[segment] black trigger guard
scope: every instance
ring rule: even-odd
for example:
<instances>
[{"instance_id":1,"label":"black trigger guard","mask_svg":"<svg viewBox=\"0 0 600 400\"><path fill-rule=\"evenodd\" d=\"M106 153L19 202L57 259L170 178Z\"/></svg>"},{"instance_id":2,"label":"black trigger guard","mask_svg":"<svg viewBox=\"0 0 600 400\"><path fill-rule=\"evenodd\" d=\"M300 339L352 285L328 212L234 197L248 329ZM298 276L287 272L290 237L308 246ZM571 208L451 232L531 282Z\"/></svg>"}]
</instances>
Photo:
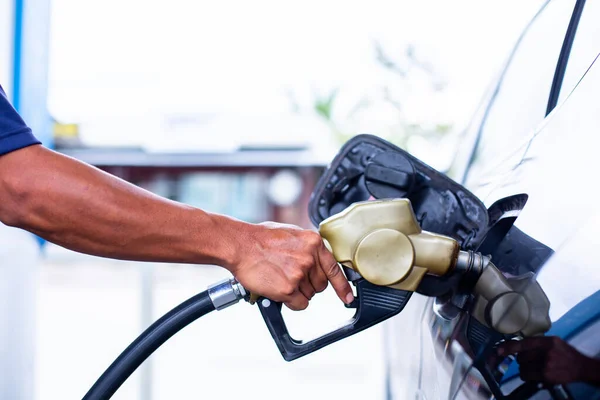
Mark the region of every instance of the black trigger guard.
<instances>
[{"instance_id":1,"label":"black trigger guard","mask_svg":"<svg viewBox=\"0 0 600 400\"><path fill-rule=\"evenodd\" d=\"M374 285L363 279L354 282L357 290L356 300L357 308L354 316L347 324L340 328L315 339L305 342L291 338L281 312L282 303L272 301L265 298L260 298L257 303L264 320L285 361L291 361L311 353L344 338L355 334L381 322L401 312L411 297L412 292Z\"/></svg>"}]
</instances>

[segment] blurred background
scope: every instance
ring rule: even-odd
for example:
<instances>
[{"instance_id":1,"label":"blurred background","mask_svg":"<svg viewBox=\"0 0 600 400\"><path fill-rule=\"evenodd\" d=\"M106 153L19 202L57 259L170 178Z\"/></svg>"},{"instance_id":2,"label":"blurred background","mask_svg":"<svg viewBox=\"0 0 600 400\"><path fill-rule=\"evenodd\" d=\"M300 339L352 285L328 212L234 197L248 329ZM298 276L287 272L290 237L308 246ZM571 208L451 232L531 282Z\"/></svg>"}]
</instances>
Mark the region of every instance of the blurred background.
<instances>
[{"instance_id":1,"label":"blurred background","mask_svg":"<svg viewBox=\"0 0 600 400\"><path fill-rule=\"evenodd\" d=\"M47 146L87 162L160 195L214 212L227 214L251 222L273 220L312 228L306 211L310 193L323 170L347 139L362 132L386 138L442 172L452 175L453 160L461 145L461 135L520 32L543 1L407 1L278 1L0 0L0 82L21 114ZM217 267L121 262L80 255L3 226L0 230L2 286L2 398L37 399L80 399L113 359L144 329L165 312L228 273ZM391 348L410 347L411 329L401 324L411 307L395 319L290 364L283 361L256 308L244 304L201 319L166 344L117 392L116 399L231 398L289 399L324 398L367 399L406 398L398 385L390 386L389 370L406 377L409 386L411 362L390 369L385 356ZM338 325L350 316L329 289L303 313L287 313L293 334L299 338L313 337Z\"/></svg>"}]
</instances>

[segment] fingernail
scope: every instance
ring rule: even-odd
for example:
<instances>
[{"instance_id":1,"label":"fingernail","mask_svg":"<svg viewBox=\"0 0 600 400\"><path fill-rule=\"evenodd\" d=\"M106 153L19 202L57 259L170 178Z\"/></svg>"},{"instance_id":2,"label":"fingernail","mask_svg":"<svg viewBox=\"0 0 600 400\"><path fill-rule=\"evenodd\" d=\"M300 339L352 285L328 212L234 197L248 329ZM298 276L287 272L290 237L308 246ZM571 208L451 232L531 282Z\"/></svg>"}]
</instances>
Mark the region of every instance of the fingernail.
<instances>
[{"instance_id":1,"label":"fingernail","mask_svg":"<svg viewBox=\"0 0 600 400\"><path fill-rule=\"evenodd\" d=\"M346 299L346 304L349 304L353 302L354 300L354 295L352 293L348 293L346 296L345 301Z\"/></svg>"}]
</instances>

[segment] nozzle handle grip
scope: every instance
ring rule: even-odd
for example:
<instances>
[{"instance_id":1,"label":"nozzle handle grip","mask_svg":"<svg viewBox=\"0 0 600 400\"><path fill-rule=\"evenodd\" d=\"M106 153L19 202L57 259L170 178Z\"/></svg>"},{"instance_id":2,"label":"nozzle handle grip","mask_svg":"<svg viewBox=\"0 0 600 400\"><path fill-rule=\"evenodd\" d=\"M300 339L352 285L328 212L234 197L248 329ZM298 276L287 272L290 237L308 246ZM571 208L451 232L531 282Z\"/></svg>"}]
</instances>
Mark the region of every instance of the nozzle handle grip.
<instances>
[{"instance_id":1,"label":"nozzle handle grip","mask_svg":"<svg viewBox=\"0 0 600 400\"><path fill-rule=\"evenodd\" d=\"M411 297L412 292L374 285L363 279L354 282L357 290L357 295L355 301L357 305L355 314L349 323L336 330L310 341L302 342L291 337L281 313L282 303L276 302L266 299L260 299L257 303L266 324L283 357L287 361L291 361L311 353L344 338L355 334L389 318L401 312Z\"/></svg>"}]
</instances>

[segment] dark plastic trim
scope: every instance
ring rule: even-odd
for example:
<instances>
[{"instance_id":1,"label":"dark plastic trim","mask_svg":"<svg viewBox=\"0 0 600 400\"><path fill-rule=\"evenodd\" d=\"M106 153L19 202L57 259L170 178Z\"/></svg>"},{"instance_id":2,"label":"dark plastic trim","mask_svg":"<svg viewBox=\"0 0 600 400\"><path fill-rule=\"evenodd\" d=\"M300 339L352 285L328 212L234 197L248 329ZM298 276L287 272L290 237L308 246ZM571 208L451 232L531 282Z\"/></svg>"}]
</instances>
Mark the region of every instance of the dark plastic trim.
<instances>
[{"instance_id":1,"label":"dark plastic trim","mask_svg":"<svg viewBox=\"0 0 600 400\"><path fill-rule=\"evenodd\" d=\"M565 74L572 47L576 34L579 23L585 4L585 0L577 0L567 30L563 43L555 71L549 97L546 113L546 115L550 114L557 105Z\"/></svg>"}]
</instances>

